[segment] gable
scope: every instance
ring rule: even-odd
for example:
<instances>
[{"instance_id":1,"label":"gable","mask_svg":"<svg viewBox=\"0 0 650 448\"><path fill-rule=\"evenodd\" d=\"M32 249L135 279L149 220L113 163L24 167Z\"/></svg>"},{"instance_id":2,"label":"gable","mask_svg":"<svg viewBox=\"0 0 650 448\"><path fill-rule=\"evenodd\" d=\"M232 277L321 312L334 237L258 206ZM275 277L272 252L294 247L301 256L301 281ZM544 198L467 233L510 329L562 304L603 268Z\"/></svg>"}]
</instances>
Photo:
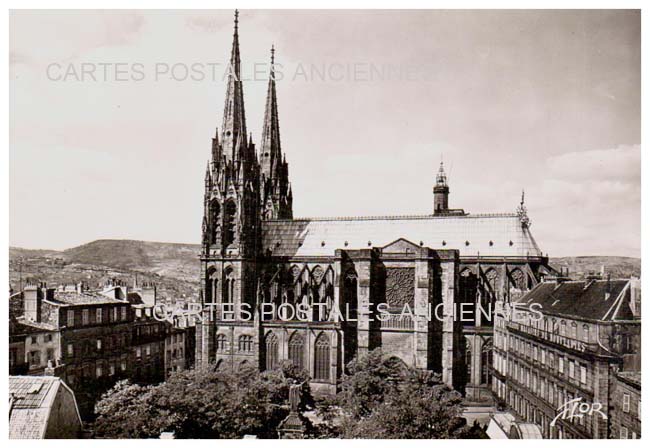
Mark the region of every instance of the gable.
<instances>
[{"instance_id":1,"label":"gable","mask_svg":"<svg viewBox=\"0 0 650 448\"><path fill-rule=\"evenodd\" d=\"M419 253L420 247L404 238L399 238L398 240L394 241L383 247L382 252L385 254L414 254Z\"/></svg>"}]
</instances>

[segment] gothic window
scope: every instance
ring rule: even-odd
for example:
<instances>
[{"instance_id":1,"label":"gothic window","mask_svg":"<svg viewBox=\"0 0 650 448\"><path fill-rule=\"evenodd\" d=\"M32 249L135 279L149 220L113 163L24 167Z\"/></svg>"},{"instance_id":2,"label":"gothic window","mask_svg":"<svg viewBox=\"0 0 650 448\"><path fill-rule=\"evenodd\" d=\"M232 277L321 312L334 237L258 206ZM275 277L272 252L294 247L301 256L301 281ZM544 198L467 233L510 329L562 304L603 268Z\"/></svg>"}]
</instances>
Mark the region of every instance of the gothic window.
<instances>
[{"instance_id":1,"label":"gothic window","mask_svg":"<svg viewBox=\"0 0 650 448\"><path fill-rule=\"evenodd\" d=\"M218 282L218 276L215 268L210 268L208 271L206 286L206 295L205 299L206 303L212 303L216 301L218 296L217 292Z\"/></svg>"},{"instance_id":2,"label":"gothic window","mask_svg":"<svg viewBox=\"0 0 650 448\"><path fill-rule=\"evenodd\" d=\"M465 268L460 274L460 279L459 284L461 303L474 303L476 298L477 288L477 281L476 276L469 268Z\"/></svg>"},{"instance_id":3,"label":"gothic window","mask_svg":"<svg viewBox=\"0 0 650 448\"><path fill-rule=\"evenodd\" d=\"M523 272L519 269L516 269L511 272L511 277L514 285L516 289L520 290L518 291L523 291L527 289L527 283L526 278Z\"/></svg>"},{"instance_id":4,"label":"gothic window","mask_svg":"<svg viewBox=\"0 0 650 448\"><path fill-rule=\"evenodd\" d=\"M496 270L492 268L487 271L485 275L487 282L492 293L496 294L496 293L498 286L498 274Z\"/></svg>"},{"instance_id":5,"label":"gothic window","mask_svg":"<svg viewBox=\"0 0 650 448\"><path fill-rule=\"evenodd\" d=\"M313 321L325 321L328 319L331 309L333 301L332 297L333 293L331 284L332 272L328 269L327 274L320 266L316 266L312 272L313 285L312 289Z\"/></svg>"},{"instance_id":6,"label":"gothic window","mask_svg":"<svg viewBox=\"0 0 650 448\"><path fill-rule=\"evenodd\" d=\"M590 328L589 325L585 324L583 326L583 341L587 343L589 343L589 332Z\"/></svg>"},{"instance_id":7,"label":"gothic window","mask_svg":"<svg viewBox=\"0 0 650 448\"><path fill-rule=\"evenodd\" d=\"M481 352L481 384L489 384L491 381L491 369L493 353L491 341L487 341L484 345Z\"/></svg>"},{"instance_id":8,"label":"gothic window","mask_svg":"<svg viewBox=\"0 0 650 448\"><path fill-rule=\"evenodd\" d=\"M227 268L224 283L224 288L222 292L222 303L234 303L234 291L235 283L236 279L235 278L233 268ZM231 310L225 310L228 311L233 311Z\"/></svg>"},{"instance_id":9,"label":"gothic window","mask_svg":"<svg viewBox=\"0 0 650 448\"><path fill-rule=\"evenodd\" d=\"M323 278L324 274L324 272L321 266L317 266L313 269L312 273L312 277L314 281L314 283L318 285L319 284Z\"/></svg>"},{"instance_id":10,"label":"gothic window","mask_svg":"<svg viewBox=\"0 0 650 448\"><path fill-rule=\"evenodd\" d=\"M465 359L466 373L466 377L468 381L469 382L471 378L472 364L472 349L471 344L470 342L466 340L465 343Z\"/></svg>"},{"instance_id":11,"label":"gothic window","mask_svg":"<svg viewBox=\"0 0 650 448\"><path fill-rule=\"evenodd\" d=\"M414 305L415 285L415 270L412 268L386 268L386 279L385 292L386 302L390 311L400 313L407 303L412 310Z\"/></svg>"},{"instance_id":12,"label":"gothic window","mask_svg":"<svg viewBox=\"0 0 650 448\"><path fill-rule=\"evenodd\" d=\"M238 348L240 352L250 352L252 351L253 343L253 337L249 335L243 335L239 337L238 344Z\"/></svg>"},{"instance_id":13,"label":"gothic window","mask_svg":"<svg viewBox=\"0 0 650 448\"><path fill-rule=\"evenodd\" d=\"M278 340L277 336L273 333L269 333L265 339L266 359L265 366L266 370L271 370L275 369L278 365L279 356L278 353Z\"/></svg>"},{"instance_id":14,"label":"gothic window","mask_svg":"<svg viewBox=\"0 0 650 448\"><path fill-rule=\"evenodd\" d=\"M317 380L326 381L330 380L330 345L329 340L325 334L321 333L316 340L314 355L314 379Z\"/></svg>"},{"instance_id":15,"label":"gothic window","mask_svg":"<svg viewBox=\"0 0 650 448\"><path fill-rule=\"evenodd\" d=\"M222 244L225 249L235 241L236 222L237 206L233 200L229 200L225 205L224 210L224 223L223 240Z\"/></svg>"},{"instance_id":16,"label":"gothic window","mask_svg":"<svg viewBox=\"0 0 650 448\"><path fill-rule=\"evenodd\" d=\"M298 333L294 333L291 337L289 341L289 359L293 364L295 366L300 369L304 369L304 340L302 336Z\"/></svg>"},{"instance_id":17,"label":"gothic window","mask_svg":"<svg viewBox=\"0 0 650 448\"><path fill-rule=\"evenodd\" d=\"M218 240L218 235L220 228L220 216L221 208L219 203L217 200L213 200L210 205L210 244L216 244Z\"/></svg>"},{"instance_id":18,"label":"gothic window","mask_svg":"<svg viewBox=\"0 0 650 448\"><path fill-rule=\"evenodd\" d=\"M227 340L226 335L222 334L217 334L215 340L215 347L217 352L225 352L227 349Z\"/></svg>"}]
</instances>

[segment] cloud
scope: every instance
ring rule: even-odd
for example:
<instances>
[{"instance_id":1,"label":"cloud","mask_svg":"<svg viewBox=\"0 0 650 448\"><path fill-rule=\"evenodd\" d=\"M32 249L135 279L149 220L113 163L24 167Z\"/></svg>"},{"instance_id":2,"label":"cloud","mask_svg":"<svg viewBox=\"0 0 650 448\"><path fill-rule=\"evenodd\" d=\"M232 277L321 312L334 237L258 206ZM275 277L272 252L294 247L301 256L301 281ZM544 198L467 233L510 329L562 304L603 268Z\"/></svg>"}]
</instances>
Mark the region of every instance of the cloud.
<instances>
[{"instance_id":1,"label":"cloud","mask_svg":"<svg viewBox=\"0 0 650 448\"><path fill-rule=\"evenodd\" d=\"M609 181L628 182L640 184L641 168L640 162L641 152L640 145L631 145L629 146L619 146L615 148L565 153L548 159L547 164L550 176L559 180L576 181L586 181L590 180L599 181Z\"/></svg>"},{"instance_id":2,"label":"cloud","mask_svg":"<svg viewBox=\"0 0 650 448\"><path fill-rule=\"evenodd\" d=\"M223 14L216 16L206 15L190 17L186 19L186 24L190 29L199 31L212 33L222 28L226 25ZM228 23L228 27L232 27L232 21Z\"/></svg>"},{"instance_id":3,"label":"cloud","mask_svg":"<svg viewBox=\"0 0 650 448\"><path fill-rule=\"evenodd\" d=\"M614 148L565 153L546 160L547 176L536 190L534 194L536 208L534 218L538 224L535 231L538 240L550 243L544 245L551 255L619 255L640 256L640 212L641 206L640 145L620 146Z\"/></svg>"}]
</instances>

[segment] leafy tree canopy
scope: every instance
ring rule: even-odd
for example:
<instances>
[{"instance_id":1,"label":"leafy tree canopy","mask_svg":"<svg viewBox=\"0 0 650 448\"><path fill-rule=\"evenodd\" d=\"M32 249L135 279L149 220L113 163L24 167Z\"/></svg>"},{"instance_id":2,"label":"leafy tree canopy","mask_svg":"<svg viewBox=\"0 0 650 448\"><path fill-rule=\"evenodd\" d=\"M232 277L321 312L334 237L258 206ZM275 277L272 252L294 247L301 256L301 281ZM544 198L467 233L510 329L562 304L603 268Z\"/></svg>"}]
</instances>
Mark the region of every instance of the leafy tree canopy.
<instances>
[{"instance_id":1,"label":"leafy tree canopy","mask_svg":"<svg viewBox=\"0 0 650 448\"><path fill-rule=\"evenodd\" d=\"M303 383L303 390L301 407L304 411L313 407L313 399L310 393L307 374L285 363L279 370L260 373L254 368L247 368L233 374L215 370L214 367L176 372L165 382L159 385L146 387L130 384L126 381L119 382L103 396L96 406L95 432L98 437L117 438L158 438L163 431L174 431L176 438L240 438L250 433L261 438L277 438L276 428L288 414L288 393L290 385Z\"/></svg>"},{"instance_id":2,"label":"leafy tree canopy","mask_svg":"<svg viewBox=\"0 0 650 448\"><path fill-rule=\"evenodd\" d=\"M380 349L376 349L350 363L340 385L340 391L334 399L324 401L319 409L321 417L325 420L324 431L328 436L338 436L346 438L404 438L408 439L455 438L484 438L484 432L477 426L468 427L462 416L461 395L444 384L438 374L409 367L397 358L385 356Z\"/></svg>"}]
</instances>

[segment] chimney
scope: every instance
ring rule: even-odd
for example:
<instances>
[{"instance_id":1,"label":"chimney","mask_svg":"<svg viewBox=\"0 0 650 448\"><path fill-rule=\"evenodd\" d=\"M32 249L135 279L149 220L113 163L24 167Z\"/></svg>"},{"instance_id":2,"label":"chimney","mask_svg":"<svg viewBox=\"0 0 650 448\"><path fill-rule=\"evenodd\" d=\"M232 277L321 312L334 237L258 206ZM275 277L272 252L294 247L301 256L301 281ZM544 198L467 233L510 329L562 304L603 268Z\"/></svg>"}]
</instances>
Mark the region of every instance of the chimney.
<instances>
[{"instance_id":1,"label":"chimney","mask_svg":"<svg viewBox=\"0 0 650 448\"><path fill-rule=\"evenodd\" d=\"M634 317L640 319L641 317L641 298L640 279L631 276L630 281L630 307L632 311Z\"/></svg>"},{"instance_id":2,"label":"chimney","mask_svg":"<svg viewBox=\"0 0 650 448\"><path fill-rule=\"evenodd\" d=\"M144 304L150 307L156 306L157 293L156 292L156 285L153 283L143 283L140 293Z\"/></svg>"},{"instance_id":3,"label":"chimney","mask_svg":"<svg viewBox=\"0 0 650 448\"><path fill-rule=\"evenodd\" d=\"M41 311L42 293L40 287L34 283L30 283L23 289L24 305L24 315L27 320L34 322L41 322Z\"/></svg>"}]
</instances>

